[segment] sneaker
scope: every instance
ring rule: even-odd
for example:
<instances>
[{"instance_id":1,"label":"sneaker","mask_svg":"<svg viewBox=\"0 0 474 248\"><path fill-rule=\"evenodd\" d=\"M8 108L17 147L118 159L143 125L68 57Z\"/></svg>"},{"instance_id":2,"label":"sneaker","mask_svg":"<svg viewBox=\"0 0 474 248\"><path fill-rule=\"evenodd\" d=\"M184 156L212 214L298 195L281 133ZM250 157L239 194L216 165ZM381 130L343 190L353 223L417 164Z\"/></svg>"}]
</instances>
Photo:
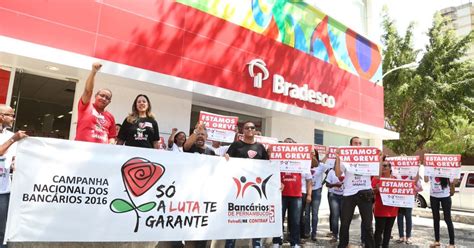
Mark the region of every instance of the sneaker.
<instances>
[{"instance_id":1,"label":"sneaker","mask_svg":"<svg viewBox=\"0 0 474 248\"><path fill-rule=\"evenodd\" d=\"M316 242L317 240L316 236L315 235L313 236L312 234L311 239L311 240Z\"/></svg>"},{"instance_id":2,"label":"sneaker","mask_svg":"<svg viewBox=\"0 0 474 248\"><path fill-rule=\"evenodd\" d=\"M413 244L412 240L409 238L407 238L405 242L405 243L411 245L409 244Z\"/></svg>"}]
</instances>

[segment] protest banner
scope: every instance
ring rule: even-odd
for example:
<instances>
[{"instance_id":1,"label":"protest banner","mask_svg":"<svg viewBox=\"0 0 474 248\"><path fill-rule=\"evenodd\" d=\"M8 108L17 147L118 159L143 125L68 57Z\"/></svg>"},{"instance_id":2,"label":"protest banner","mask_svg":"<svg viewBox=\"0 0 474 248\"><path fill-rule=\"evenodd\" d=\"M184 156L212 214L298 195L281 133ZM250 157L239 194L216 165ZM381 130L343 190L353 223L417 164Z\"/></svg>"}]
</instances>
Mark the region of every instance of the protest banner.
<instances>
[{"instance_id":1,"label":"protest banner","mask_svg":"<svg viewBox=\"0 0 474 248\"><path fill-rule=\"evenodd\" d=\"M441 177L453 179L460 178L461 168L461 155L445 154L424 154L424 176Z\"/></svg>"},{"instance_id":2,"label":"protest banner","mask_svg":"<svg viewBox=\"0 0 474 248\"><path fill-rule=\"evenodd\" d=\"M6 240L12 242L107 242L232 239L282 236L280 177L279 168L269 166L270 161L232 158L228 161L221 157L186 153L179 153L123 146L117 146L44 138L28 138L19 142L16 160L15 178L12 185Z\"/></svg>"},{"instance_id":3,"label":"protest banner","mask_svg":"<svg viewBox=\"0 0 474 248\"><path fill-rule=\"evenodd\" d=\"M311 153L312 145L308 144L284 143L279 143L275 144L270 144L268 148L271 162L275 167L280 168L280 172L306 173L310 173L311 165Z\"/></svg>"},{"instance_id":4,"label":"protest banner","mask_svg":"<svg viewBox=\"0 0 474 248\"><path fill-rule=\"evenodd\" d=\"M328 165L332 168L334 168L335 163L336 159L336 152L338 148L339 147L329 146L328 149L328 157L326 163Z\"/></svg>"},{"instance_id":5,"label":"protest banner","mask_svg":"<svg viewBox=\"0 0 474 248\"><path fill-rule=\"evenodd\" d=\"M414 177L418 174L419 168L420 163L419 156L400 156L396 157L388 157L385 159L391 163L392 175L403 178L406 177Z\"/></svg>"},{"instance_id":6,"label":"protest banner","mask_svg":"<svg viewBox=\"0 0 474 248\"><path fill-rule=\"evenodd\" d=\"M208 136L208 140L224 142L231 143L234 141L236 132L235 133L238 122L238 117L228 116L219 115L203 111L200 111L199 121L205 124L207 131Z\"/></svg>"},{"instance_id":7,"label":"protest banner","mask_svg":"<svg viewBox=\"0 0 474 248\"><path fill-rule=\"evenodd\" d=\"M347 147L340 147L340 159L341 163L345 166L346 170L354 174L359 175L379 176L380 158L380 150L374 147L352 146Z\"/></svg>"},{"instance_id":8,"label":"protest banner","mask_svg":"<svg viewBox=\"0 0 474 248\"><path fill-rule=\"evenodd\" d=\"M262 144L267 150L269 146L271 144L279 143L277 138L264 136L255 135L255 141Z\"/></svg>"},{"instance_id":9,"label":"protest banner","mask_svg":"<svg viewBox=\"0 0 474 248\"><path fill-rule=\"evenodd\" d=\"M388 206L400 207L409 208L413 208L415 203L415 186L416 182L411 180L405 180L384 178L380 178L379 190L381 197L383 205Z\"/></svg>"},{"instance_id":10,"label":"protest banner","mask_svg":"<svg viewBox=\"0 0 474 248\"><path fill-rule=\"evenodd\" d=\"M327 152L328 152L328 147L323 145L316 144L313 146L313 150L314 148L318 153L319 157L318 155L319 162L320 161L325 157Z\"/></svg>"}]
</instances>

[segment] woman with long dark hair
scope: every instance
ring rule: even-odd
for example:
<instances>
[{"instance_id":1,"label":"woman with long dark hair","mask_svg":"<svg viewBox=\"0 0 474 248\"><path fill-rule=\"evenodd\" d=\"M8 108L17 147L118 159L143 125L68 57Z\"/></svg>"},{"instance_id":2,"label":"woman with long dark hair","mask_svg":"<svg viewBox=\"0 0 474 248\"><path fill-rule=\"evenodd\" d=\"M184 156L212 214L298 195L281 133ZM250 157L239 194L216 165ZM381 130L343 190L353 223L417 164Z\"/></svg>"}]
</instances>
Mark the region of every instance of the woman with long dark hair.
<instances>
[{"instance_id":1,"label":"woman with long dark hair","mask_svg":"<svg viewBox=\"0 0 474 248\"><path fill-rule=\"evenodd\" d=\"M118 145L123 145L147 148L152 148L159 149L159 129L158 124L152 111L151 103L148 97L143 94L139 94L135 99L132 106L132 111L126 118L123 123L118 136Z\"/></svg>"},{"instance_id":2,"label":"woman with long dark hair","mask_svg":"<svg viewBox=\"0 0 474 248\"><path fill-rule=\"evenodd\" d=\"M440 240L440 203L442 208L445 221L448 229L449 239L449 248L455 247L455 239L454 228L453 223L451 217L451 208L452 204L450 190L450 184L453 183L448 178L434 177L429 177L425 176L424 178L425 182L430 182L430 200L433 218L433 223L435 238L435 242L429 246L434 248L441 247Z\"/></svg>"}]
</instances>

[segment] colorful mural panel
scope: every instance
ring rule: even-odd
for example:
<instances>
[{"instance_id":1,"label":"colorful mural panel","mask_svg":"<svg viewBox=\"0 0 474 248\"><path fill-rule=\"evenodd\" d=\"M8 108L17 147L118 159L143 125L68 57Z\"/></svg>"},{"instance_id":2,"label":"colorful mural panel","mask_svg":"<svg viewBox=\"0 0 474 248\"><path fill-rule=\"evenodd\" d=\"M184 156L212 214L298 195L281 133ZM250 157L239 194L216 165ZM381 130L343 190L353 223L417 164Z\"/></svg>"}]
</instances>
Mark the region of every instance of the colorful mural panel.
<instances>
[{"instance_id":1,"label":"colorful mural panel","mask_svg":"<svg viewBox=\"0 0 474 248\"><path fill-rule=\"evenodd\" d=\"M181 3L246 28L292 47L361 77L374 82L380 79L382 75L381 64L381 54L378 46L320 11L301 0L238 0L176 0Z\"/></svg>"}]
</instances>

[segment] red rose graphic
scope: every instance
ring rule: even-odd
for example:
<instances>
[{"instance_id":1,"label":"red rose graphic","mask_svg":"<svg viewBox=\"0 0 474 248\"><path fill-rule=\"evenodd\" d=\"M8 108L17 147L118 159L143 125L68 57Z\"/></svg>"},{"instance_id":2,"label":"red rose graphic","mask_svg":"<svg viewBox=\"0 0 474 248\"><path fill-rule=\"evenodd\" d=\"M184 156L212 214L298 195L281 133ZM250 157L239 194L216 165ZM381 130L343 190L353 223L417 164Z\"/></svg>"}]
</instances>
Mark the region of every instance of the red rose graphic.
<instances>
[{"instance_id":1,"label":"red rose graphic","mask_svg":"<svg viewBox=\"0 0 474 248\"><path fill-rule=\"evenodd\" d=\"M132 158L125 163L122 167L122 175L127 186L129 188L133 195L137 197L142 195L150 189L161 177L164 173L165 169L162 165L148 160L143 158Z\"/></svg>"}]
</instances>

